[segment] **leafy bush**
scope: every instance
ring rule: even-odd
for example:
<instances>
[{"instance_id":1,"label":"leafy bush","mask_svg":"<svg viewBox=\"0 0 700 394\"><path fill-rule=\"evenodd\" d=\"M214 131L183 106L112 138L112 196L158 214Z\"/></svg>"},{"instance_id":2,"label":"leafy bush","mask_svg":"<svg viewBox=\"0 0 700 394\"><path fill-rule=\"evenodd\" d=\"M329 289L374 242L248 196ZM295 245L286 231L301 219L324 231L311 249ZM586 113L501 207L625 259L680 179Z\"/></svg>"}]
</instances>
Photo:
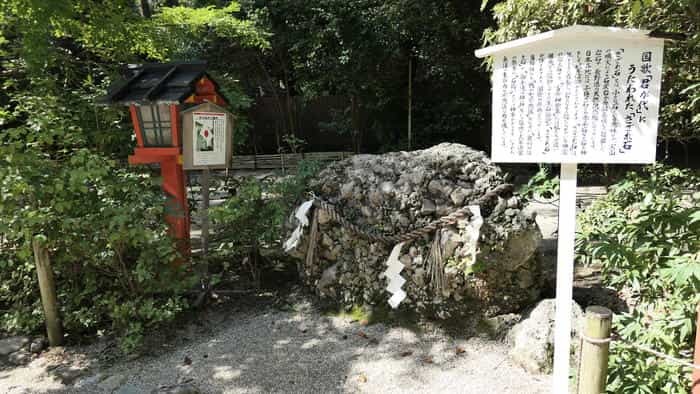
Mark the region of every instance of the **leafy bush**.
<instances>
[{"instance_id":1,"label":"leafy bush","mask_svg":"<svg viewBox=\"0 0 700 394\"><path fill-rule=\"evenodd\" d=\"M692 352L695 329L696 306L700 299L700 196L697 192L700 179L689 171L660 166L647 168L645 175L630 173L625 180L615 185L607 196L595 203L579 217L581 233L577 245L579 257L585 261L602 263L605 283L616 289L631 307L631 311L614 316L613 328L624 341L644 345L676 357L687 358ZM689 386L688 370L621 344L614 343L611 352L607 391L617 393L686 393ZM687 194L688 189L697 191L692 196Z\"/></svg>"},{"instance_id":2,"label":"leafy bush","mask_svg":"<svg viewBox=\"0 0 700 394\"><path fill-rule=\"evenodd\" d=\"M254 253L253 258L257 258L258 248L266 248L270 249L279 248L284 224L288 216L297 202L304 197L309 180L321 169L320 163L313 161L301 161L295 175L272 181L260 180L252 177L244 179L240 184L235 195L220 206L210 210L210 215L219 240L223 242L218 252L224 255L245 256Z\"/></svg>"},{"instance_id":3,"label":"leafy bush","mask_svg":"<svg viewBox=\"0 0 700 394\"><path fill-rule=\"evenodd\" d=\"M250 23L236 18L237 2L222 7L156 7L151 18L142 17L153 2L74 0L55 2L0 1L0 72L2 79L0 93L0 331L25 333L41 329L43 320L31 247L32 238L38 234L46 237L55 274L60 310L66 332L71 336L104 331L118 335L126 351L137 346L148 327L171 319L188 305L182 291L193 285L192 275L173 264L177 254L163 220L164 198L157 181L142 173L124 169L126 156L134 148L133 130L125 109L95 106L95 99L104 94L122 64L129 63L194 58L227 52L219 45L265 48L265 35ZM240 112L251 103L227 67L211 67L233 111ZM236 124L237 137L247 124L240 116Z\"/></svg>"},{"instance_id":4,"label":"leafy bush","mask_svg":"<svg viewBox=\"0 0 700 394\"><path fill-rule=\"evenodd\" d=\"M31 247L33 236L40 234L47 238L52 265L55 273L60 311L65 330L71 336L103 330L120 336L124 350L130 350L138 345L146 328L171 319L187 305L181 291L191 285L189 278L174 265L176 251L163 220L164 197L156 182L147 175L121 169L112 162L85 150L74 151L72 156L64 161L58 161L31 149L20 152L7 147L0 150L0 330L8 332L32 332L41 328L43 319Z\"/></svg>"},{"instance_id":5,"label":"leafy bush","mask_svg":"<svg viewBox=\"0 0 700 394\"><path fill-rule=\"evenodd\" d=\"M559 177L552 174L551 171L551 167L548 165L541 164L537 173L530 178L527 183L520 188L519 193L522 196L529 199L551 199L559 195Z\"/></svg>"}]
</instances>

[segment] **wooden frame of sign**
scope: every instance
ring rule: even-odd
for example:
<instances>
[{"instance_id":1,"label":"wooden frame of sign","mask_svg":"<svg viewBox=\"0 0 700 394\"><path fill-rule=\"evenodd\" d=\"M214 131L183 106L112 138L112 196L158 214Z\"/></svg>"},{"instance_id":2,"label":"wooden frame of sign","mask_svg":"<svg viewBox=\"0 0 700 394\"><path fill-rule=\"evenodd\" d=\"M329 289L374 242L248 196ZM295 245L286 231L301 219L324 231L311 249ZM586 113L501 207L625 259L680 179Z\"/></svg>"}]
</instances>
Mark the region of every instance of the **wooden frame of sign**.
<instances>
[{"instance_id":1,"label":"wooden frame of sign","mask_svg":"<svg viewBox=\"0 0 700 394\"><path fill-rule=\"evenodd\" d=\"M651 163L655 162L664 39L649 37L649 31L595 26L572 26L477 50L476 57L492 57L492 82L493 86L492 161L497 162L526 163L561 163L556 298L553 393L568 393L575 232L576 228L576 181L577 163Z\"/></svg>"},{"instance_id":2,"label":"wooden frame of sign","mask_svg":"<svg viewBox=\"0 0 700 394\"><path fill-rule=\"evenodd\" d=\"M233 128L234 117L229 111L215 104L206 102L182 111L183 151L183 166L185 170L221 169L229 167L232 158Z\"/></svg>"}]
</instances>

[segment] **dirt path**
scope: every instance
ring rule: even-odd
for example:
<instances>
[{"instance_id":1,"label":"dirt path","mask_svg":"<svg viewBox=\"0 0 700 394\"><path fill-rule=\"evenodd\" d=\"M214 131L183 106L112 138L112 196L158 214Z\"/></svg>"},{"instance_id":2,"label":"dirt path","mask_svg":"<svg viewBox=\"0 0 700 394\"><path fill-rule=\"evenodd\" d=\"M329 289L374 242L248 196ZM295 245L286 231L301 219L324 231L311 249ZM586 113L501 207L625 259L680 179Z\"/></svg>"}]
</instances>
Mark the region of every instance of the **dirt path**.
<instances>
[{"instance_id":1,"label":"dirt path","mask_svg":"<svg viewBox=\"0 0 700 394\"><path fill-rule=\"evenodd\" d=\"M292 392L317 393L343 392L374 393L452 393L542 393L548 390L548 376L529 376L525 371L509 363L506 345L498 341L477 338L455 339L434 326L421 330L378 324L365 326L346 317L324 316L302 296L290 304L293 311L283 311L270 306L257 310L242 310L223 315L215 311L180 332L176 338L152 350L151 355L130 361L121 361L109 368L101 369L96 356L97 348L63 352L61 358L50 352L44 354L27 366L0 371L0 393L149 393L153 392L204 393L273 393ZM61 375L73 363L80 376L67 384L61 383Z\"/></svg>"}]
</instances>

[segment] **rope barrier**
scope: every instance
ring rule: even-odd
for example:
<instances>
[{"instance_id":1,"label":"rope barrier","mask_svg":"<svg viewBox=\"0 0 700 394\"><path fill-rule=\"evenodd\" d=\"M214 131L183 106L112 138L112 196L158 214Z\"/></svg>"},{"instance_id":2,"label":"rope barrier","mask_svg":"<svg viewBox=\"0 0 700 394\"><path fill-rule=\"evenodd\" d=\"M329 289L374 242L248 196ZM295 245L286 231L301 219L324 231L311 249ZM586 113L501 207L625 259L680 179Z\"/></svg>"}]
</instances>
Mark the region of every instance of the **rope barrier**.
<instances>
[{"instance_id":1,"label":"rope barrier","mask_svg":"<svg viewBox=\"0 0 700 394\"><path fill-rule=\"evenodd\" d=\"M696 365L688 361L657 351L646 346L633 343L622 339L617 335L606 338L592 338L582 334L579 335L581 340L596 345L601 345L611 343L617 346L622 346L639 350L640 351L648 353L668 361L691 369L700 369L700 365Z\"/></svg>"},{"instance_id":2,"label":"rope barrier","mask_svg":"<svg viewBox=\"0 0 700 394\"><path fill-rule=\"evenodd\" d=\"M648 347L641 345L619 340L615 340L614 344L619 344L623 346L630 347L653 355L670 362L692 369L700 369L700 365L696 365L692 363L685 360L681 359L662 353Z\"/></svg>"},{"instance_id":3,"label":"rope barrier","mask_svg":"<svg viewBox=\"0 0 700 394\"><path fill-rule=\"evenodd\" d=\"M579 334L582 340L592 344L599 345L608 343L612 342L613 338L611 337L599 339L600 338L592 338L587 336L583 334Z\"/></svg>"},{"instance_id":4,"label":"rope barrier","mask_svg":"<svg viewBox=\"0 0 700 394\"><path fill-rule=\"evenodd\" d=\"M454 225L458 220L472 214L468 206L477 205L481 206L493 198L513 191L513 184L504 184L496 187L486 193L474 202L463 207L448 215L437 219L424 226L399 235L392 235L388 236L374 233L348 221L338 213L337 208L333 205L313 195L314 206L326 212L333 220L337 222L343 227L374 242L379 242L391 245L401 242L409 242L435 232L439 228L449 225Z\"/></svg>"}]
</instances>

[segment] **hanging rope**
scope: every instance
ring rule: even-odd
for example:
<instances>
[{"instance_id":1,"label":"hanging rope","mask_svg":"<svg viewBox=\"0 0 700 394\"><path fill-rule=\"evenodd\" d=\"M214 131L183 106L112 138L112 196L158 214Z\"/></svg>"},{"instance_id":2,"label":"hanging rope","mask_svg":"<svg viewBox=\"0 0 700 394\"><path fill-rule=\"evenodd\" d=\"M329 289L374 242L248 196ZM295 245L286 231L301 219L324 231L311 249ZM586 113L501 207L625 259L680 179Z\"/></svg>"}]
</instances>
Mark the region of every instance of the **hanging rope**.
<instances>
[{"instance_id":1,"label":"hanging rope","mask_svg":"<svg viewBox=\"0 0 700 394\"><path fill-rule=\"evenodd\" d=\"M492 199L506 193L512 193L513 185L504 183L489 191L473 202L448 215L435 220L422 227L414 229L404 234L389 236L374 233L350 222L341 215L335 206L315 196L300 207L296 215L300 222L295 232L285 244L291 247L297 245L307 211L300 212L305 205L308 211L308 203L316 208L313 213L309 242L305 258L305 266L311 266L315 258L315 251L319 236L318 221L318 214L321 209L344 228L373 242L379 242L389 245L395 245L393 249L400 253L400 249L403 244L426 236L431 234L435 234L429 254L429 269L431 285L435 293L442 294L447 282L445 267L444 252L442 246L440 229L445 226L453 225L459 220L465 217L473 217L478 221L483 221L479 213L481 205L488 203ZM396 308L407 294L399 287L406 281L399 276L400 269L390 265L388 272L394 270L388 289L393 294L389 302L392 308ZM482 223L478 223L477 231ZM474 242L478 241L478 233ZM399 262L399 266L403 267Z\"/></svg>"},{"instance_id":2,"label":"hanging rope","mask_svg":"<svg viewBox=\"0 0 700 394\"><path fill-rule=\"evenodd\" d=\"M352 223L347 220L339 214L335 206L315 196L313 199L313 205L318 208L323 210L335 221L343 227L354 233L360 235L373 242L379 242L390 245L393 245L400 242L408 242L431 234L439 228L455 224L458 220L471 215L470 206L476 205L480 206L487 203L492 199L501 195L512 193L513 189L513 184L502 184L486 193L474 202L463 207L448 215L435 220L422 227L415 229L403 234L390 236L377 234Z\"/></svg>"},{"instance_id":3,"label":"hanging rope","mask_svg":"<svg viewBox=\"0 0 700 394\"><path fill-rule=\"evenodd\" d=\"M305 259L306 261L306 266L310 267L313 262L315 258L315 253L316 247L318 240L318 210L314 210L312 217L310 233L309 238L309 242ZM304 276L304 269L300 265L299 270L300 275Z\"/></svg>"}]
</instances>

